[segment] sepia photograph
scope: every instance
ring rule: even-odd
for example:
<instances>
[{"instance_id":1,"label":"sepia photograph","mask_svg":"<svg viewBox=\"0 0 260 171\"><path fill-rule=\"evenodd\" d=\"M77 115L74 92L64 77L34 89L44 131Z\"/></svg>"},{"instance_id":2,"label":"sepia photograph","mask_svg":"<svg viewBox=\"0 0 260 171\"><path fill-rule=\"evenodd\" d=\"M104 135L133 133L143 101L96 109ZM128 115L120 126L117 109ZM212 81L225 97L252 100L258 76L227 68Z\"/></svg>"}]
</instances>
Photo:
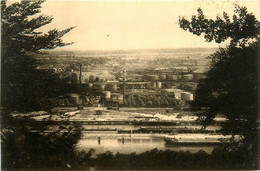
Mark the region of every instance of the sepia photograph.
<instances>
[{"instance_id":1,"label":"sepia photograph","mask_svg":"<svg viewBox=\"0 0 260 171\"><path fill-rule=\"evenodd\" d=\"M259 77L260 1L254 0L156 0L152 1L144 0L127 1L87 0L1 0L1 87L0 91L1 149L1 170L27 170L31 171L44 170L260 170L259 139L260 128L259 109Z\"/></svg>"}]
</instances>

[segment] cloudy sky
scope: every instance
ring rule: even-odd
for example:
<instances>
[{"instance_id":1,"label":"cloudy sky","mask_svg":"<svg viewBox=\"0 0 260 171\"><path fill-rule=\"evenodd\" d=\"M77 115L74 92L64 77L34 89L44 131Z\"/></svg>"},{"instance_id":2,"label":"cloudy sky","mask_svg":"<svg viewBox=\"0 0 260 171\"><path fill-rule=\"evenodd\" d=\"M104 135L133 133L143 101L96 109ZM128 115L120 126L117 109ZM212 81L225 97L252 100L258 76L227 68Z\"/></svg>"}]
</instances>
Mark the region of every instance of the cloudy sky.
<instances>
[{"instance_id":1,"label":"cloudy sky","mask_svg":"<svg viewBox=\"0 0 260 171\"><path fill-rule=\"evenodd\" d=\"M183 16L190 18L193 14L197 14L196 10L199 6L208 18L213 18L225 11L232 15L235 3L248 7L249 12L253 12L259 20L260 16L260 1L220 1L216 2L210 1L152 1L136 1L132 2L118 1L111 2L105 1L58 1L48 0L43 3L42 13L54 17L53 22L41 30L46 31L54 28L63 29L73 26L78 26L62 39L66 42L75 42L73 45L65 47L59 50L89 50L134 49L174 48L191 47L215 47L224 46L225 44L208 43L204 41L203 36L199 37L180 29L178 25L178 20L179 16Z\"/></svg>"}]
</instances>

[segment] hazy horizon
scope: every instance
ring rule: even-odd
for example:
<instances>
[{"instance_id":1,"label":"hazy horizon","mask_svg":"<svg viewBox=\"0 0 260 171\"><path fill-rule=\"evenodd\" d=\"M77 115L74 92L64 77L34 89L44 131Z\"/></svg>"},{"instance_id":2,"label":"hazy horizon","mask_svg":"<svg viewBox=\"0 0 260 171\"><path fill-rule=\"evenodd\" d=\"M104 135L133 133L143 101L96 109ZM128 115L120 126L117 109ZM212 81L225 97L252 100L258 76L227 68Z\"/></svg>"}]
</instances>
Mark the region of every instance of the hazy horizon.
<instances>
[{"instance_id":1,"label":"hazy horizon","mask_svg":"<svg viewBox=\"0 0 260 171\"><path fill-rule=\"evenodd\" d=\"M173 47L171 48L148 48L132 49L84 49L86 50L80 49L82 50L73 49L69 50L71 49L55 48L57 49L45 50L46 51L68 51L72 52L77 51L81 52L88 51L148 51L152 50L150 51L161 50L169 50L186 49L219 49L219 47Z\"/></svg>"}]
</instances>

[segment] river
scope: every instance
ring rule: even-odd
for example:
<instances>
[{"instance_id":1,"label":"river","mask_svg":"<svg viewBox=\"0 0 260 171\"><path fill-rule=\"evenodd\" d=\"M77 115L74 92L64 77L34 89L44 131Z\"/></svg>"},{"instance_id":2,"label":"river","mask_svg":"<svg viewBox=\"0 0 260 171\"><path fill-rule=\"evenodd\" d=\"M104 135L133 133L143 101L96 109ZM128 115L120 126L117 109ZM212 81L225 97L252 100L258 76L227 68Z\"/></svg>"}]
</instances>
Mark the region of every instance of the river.
<instances>
[{"instance_id":1,"label":"river","mask_svg":"<svg viewBox=\"0 0 260 171\"><path fill-rule=\"evenodd\" d=\"M187 151L187 150L193 153L194 153L202 149L208 153L209 153L213 150L214 146L167 146L165 145L164 136L163 134L155 134L151 135L147 134L131 134L133 135L127 134L105 134L99 133L101 134L84 134L83 138L78 142L77 147L79 151L83 150L88 151L91 149L95 150L94 154L99 154L108 151L115 153L117 153L117 152L126 154L135 153L139 154L140 153L157 148L158 150ZM99 145L98 138L99 136L100 138L100 143Z\"/></svg>"}]
</instances>

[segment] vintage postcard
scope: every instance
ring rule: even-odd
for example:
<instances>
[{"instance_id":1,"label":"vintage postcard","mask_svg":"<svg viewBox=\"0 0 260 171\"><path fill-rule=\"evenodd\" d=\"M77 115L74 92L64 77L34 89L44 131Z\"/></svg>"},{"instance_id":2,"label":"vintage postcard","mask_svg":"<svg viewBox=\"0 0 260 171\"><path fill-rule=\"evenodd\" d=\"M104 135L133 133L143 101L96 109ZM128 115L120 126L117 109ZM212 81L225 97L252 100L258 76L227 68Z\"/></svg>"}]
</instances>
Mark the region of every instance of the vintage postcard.
<instances>
[{"instance_id":1,"label":"vintage postcard","mask_svg":"<svg viewBox=\"0 0 260 171\"><path fill-rule=\"evenodd\" d=\"M218 1L193 0L189 1L111 1L43 0L25 1L3 0L1 4L1 170L8 170L218 170L260 170L259 161L259 53L260 1L232 1L228 0Z\"/></svg>"}]
</instances>

